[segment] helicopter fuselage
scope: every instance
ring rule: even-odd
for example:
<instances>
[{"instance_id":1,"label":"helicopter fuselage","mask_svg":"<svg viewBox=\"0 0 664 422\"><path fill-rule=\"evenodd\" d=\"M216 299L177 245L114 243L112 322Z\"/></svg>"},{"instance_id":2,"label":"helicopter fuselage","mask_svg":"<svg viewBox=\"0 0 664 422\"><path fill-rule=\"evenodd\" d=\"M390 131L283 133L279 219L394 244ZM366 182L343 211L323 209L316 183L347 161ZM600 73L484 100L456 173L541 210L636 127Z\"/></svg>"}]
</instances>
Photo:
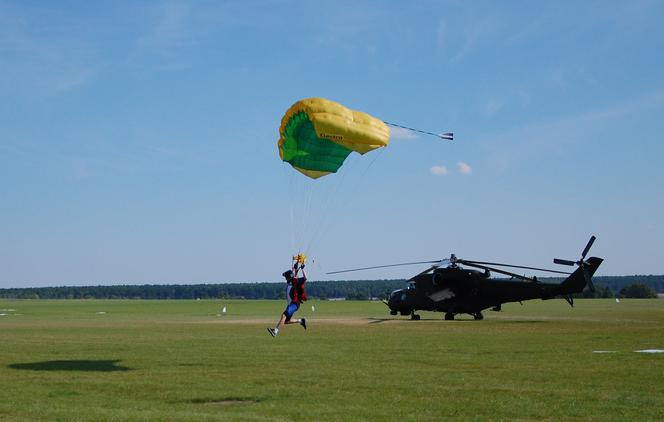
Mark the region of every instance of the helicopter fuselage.
<instances>
[{"instance_id":1,"label":"helicopter fuselage","mask_svg":"<svg viewBox=\"0 0 664 422\"><path fill-rule=\"evenodd\" d=\"M444 312L446 319L453 319L454 315L465 313L473 315L477 319L482 319L481 311L491 308L498 311L503 303L516 302L534 299L551 299L558 296L568 296L582 291L586 284L583 274L579 268L560 284L552 284L535 281L522 281L500 278L491 278L488 271L469 270L455 265L445 268L437 268L431 273L421 274L412 279L407 289L396 290L391 293L387 302L391 314L411 315L415 320L417 310ZM590 277L602 261L600 258L588 258Z\"/></svg>"}]
</instances>

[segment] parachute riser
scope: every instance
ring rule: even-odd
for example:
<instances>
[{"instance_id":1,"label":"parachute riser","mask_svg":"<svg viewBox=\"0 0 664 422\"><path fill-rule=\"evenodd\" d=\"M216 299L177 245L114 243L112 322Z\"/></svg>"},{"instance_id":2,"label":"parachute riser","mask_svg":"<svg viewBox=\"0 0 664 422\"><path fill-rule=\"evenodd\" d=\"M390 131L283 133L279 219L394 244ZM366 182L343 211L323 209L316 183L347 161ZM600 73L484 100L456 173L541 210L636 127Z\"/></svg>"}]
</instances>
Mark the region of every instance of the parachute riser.
<instances>
[{"instance_id":1,"label":"parachute riser","mask_svg":"<svg viewBox=\"0 0 664 422\"><path fill-rule=\"evenodd\" d=\"M301 253L297 253L299 254L293 256L292 259L292 265L294 276L295 277L297 277L299 270L303 268L305 264L307 258L305 254Z\"/></svg>"}]
</instances>

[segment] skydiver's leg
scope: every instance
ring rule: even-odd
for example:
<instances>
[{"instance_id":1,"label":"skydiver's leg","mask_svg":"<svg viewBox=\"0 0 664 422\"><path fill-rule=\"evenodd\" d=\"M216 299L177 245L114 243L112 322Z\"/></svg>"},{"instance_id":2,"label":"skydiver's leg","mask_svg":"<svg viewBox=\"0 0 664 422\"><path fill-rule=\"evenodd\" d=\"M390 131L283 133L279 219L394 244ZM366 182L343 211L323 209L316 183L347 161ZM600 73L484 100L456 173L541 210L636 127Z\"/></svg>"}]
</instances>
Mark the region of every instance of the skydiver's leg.
<instances>
[{"instance_id":1,"label":"skydiver's leg","mask_svg":"<svg viewBox=\"0 0 664 422\"><path fill-rule=\"evenodd\" d=\"M285 324L298 324L300 325L306 330L307 327L305 318L295 319L297 318L287 318L285 322ZM297 303L295 304L291 304L290 303L289 308L294 307L296 307L295 308L292 313L293 314L299 310L300 305L301 304Z\"/></svg>"},{"instance_id":2,"label":"skydiver's leg","mask_svg":"<svg viewBox=\"0 0 664 422\"><path fill-rule=\"evenodd\" d=\"M282 313L279 320L277 325L275 328L275 329L277 332L282 328L284 324L286 319L286 315L283 313Z\"/></svg>"},{"instance_id":3,"label":"skydiver's leg","mask_svg":"<svg viewBox=\"0 0 664 422\"><path fill-rule=\"evenodd\" d=\"M291 320L292 315L296 312L300 305L296 304L290 303L284 311L281 316L279 321L276 327L270 332L275 334L272 336L276 336L285 324L290 324L295 322L295 321L299 322L299 320Z\"/></svg>"},{"instance_id":4,"label":"skydiver's leg","mask_svg":"<svg viewBox=\"0 0 664 422\"><path fill-rule=\"evenodd\" d=\"M285 317L286 317L284 322L285 324L289 324L300 323L300 319L293 319L292 317L299 308L299 304L297 303L290 303L284 313Z\"/></svg>"},{"instance_id":5,"label":"skydiver's leg","mask_svg":"<svg viewBox=\"0 0 664 422\"><path fill-rule=\"evenodd\" d=\"M285 311L281 316L275 328L270 328L268 327L267 329L271 336L276 337L283 326L287 317Z\"/></svg>"}]
</instances>

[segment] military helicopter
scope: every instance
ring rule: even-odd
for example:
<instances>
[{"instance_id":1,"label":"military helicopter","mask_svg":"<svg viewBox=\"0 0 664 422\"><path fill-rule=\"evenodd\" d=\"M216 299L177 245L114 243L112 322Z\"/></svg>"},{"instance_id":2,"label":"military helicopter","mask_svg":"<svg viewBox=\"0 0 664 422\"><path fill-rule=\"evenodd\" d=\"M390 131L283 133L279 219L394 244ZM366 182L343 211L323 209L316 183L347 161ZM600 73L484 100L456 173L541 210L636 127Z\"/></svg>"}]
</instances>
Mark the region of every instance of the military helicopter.
<instances>
[{"instance_id":1,"label":"military helicopter","mask_svg":"<svg viewBox=\"0 0 664 422\"><path fill-rule=\"evenodd\" d=\"M483 320L482 310L500 311L503 303L524 301L537 298L545 300L561 296L573 307L573 294L582 292L587 285L594 292L592 277L602 262L602 258L586 256L597 237L591 236L577 261L554 259L555 264L579 267L572 273L541 268L461 259L452 254L449 259L394 264L337 271L326 273L331 274L407 265L432 264L430 267L409 279L407 288L393 291L385 302L389 308L391 315L409 315L414 320L420 320L417 310L444 312L444 320L453 320L456 314L470 314L477 320ZM528 277L495 267L524 269L568 275L560 284L542 283L535 277ZM491 278L491 271L501 274L512 278ZM462 268L469 267L476 269Z\"/></svg>"}]
</instances>

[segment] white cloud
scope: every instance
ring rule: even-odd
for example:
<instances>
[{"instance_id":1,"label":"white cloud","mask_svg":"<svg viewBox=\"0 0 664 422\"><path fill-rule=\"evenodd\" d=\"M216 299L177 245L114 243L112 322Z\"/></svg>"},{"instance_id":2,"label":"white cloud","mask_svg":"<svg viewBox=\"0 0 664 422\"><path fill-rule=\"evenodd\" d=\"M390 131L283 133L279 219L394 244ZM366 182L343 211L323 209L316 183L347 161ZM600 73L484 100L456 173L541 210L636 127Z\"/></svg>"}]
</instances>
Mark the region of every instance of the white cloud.
<instances>
[{"instance_id":1,"label":"white cloud","mask_svg":"<svg viewBox=\"0 0 664 422\"><path fill-rule=\"evenodd\" d=\"M491 117L498 113L505 106L504 102L496 99L488 99L484 105L484 111L487 116Z\"/></svg>"},{"instance_id":2,"label":"white cloud","mask_svg":"<svg viewBox=\"0 0 664 422\"><path fill-rule=\"evenodd\" d=\"M445 19L441 19L439 22L436 33L436 42L439 48L445 48L448 41L449 35L449 29L449 25Z\"/></svg>"},{"instance_id":3,"label":"white cloud","mask_svg":"<svg viewBox=\"0 0 664 422\"><path fill-rule=\"evenodd\" d=\"M475 17L475 19L460 29L460 38L456 44L460 46L450 60L451 63L459 63L468 55L472 53L482 44L494 37L498 29L495 20L491 17L485 16ZM442 30L448 30L444 26ZM440 38L440 34L437 36Z\"/></svg>"},{"instance_id":4,"label":"white cloud","mask_svg":"<svg viewBox=\"0 0 664 422\"><path fill-rule=\"evenodd\" d=\"M508 168L518 161L531 158L535 154L560 155L573 144L586 142L612 123L647 110L661 109L664 104L664 90L658 90L604 107L554 118L531 122L514 128L506 132L485 138L483 142L486 146L487 154L491 155L493 163L499 168Z\"/></svg>"},{"instance_id":5,"label":"white cloud","mask_svg":"<svg viewBox=\"0 0 664 422\"><path fill-rule=\"evenodd\" d=\"M391 139L400 140L413 140L418 138L417 134L415 132L405 129L397 127L391 127L391 133L390 137Z\"/></svg>"},{"instance_id":6,"label":"white cloud","mask_svg":"<svg viewBox=\"0 0 664 422\"><path fill-rule=\"evenodd\" d=\"M357 6L350 8L339 8L332 1L329 6L318 7L318 13L321 17L315 23L317 27L316 41L331 48L352 51L359 48L370 53L377 50L377 35L385 24L387 17L381 8ZM358 39L363 39L362 43L354 42Z\"/></svg>"},{"instance_id":7,"label":"white cloud","mask_svg":"<svg viewBox=\"0 0 664 422\"><path fill-rule=\"evenodd\" d=\"M450 172L449 171L446 166L434 166L430 168L430 170L431 174L439 176L442 175L446 175Z\"/></svg>"},{"instance_id":8,"label":"white cloud","mask_svg":"<svg viewBox=\"0 0 664 422\"><path fill-rule=\"evenodd\" d=\"M462 162L458 162L457 164L457 168L460 173L465 174L469 174L473 171L472 170L471 166L466 163Z\"/></svg>"},{"instance_id":9,"label":"white cloud","mask_svg":"<svg viewBox=\"0 0 664 422\"><path fill-rule=\"evenodd\" d=\"M180 45L190 37L190 9L186 4L170 2L162 5L154 12L153 22L149 25L148 32L141 38L137 42L139 49L165 49Z\"/></svg>"},{"instance_id":10,"label":"white cloud","mask_svg":"<svg viewBox=\"0 0 664 422\"><path fill-rule=\"evenodd\" d=\"M518 87L513 89L495 93L484 100L482 107L482 111L486 117L494 117L505 110L512 110L518 107L524 108L528 106L531 101L529 93L523 89Z\"/></svg>"},{"instance_id":11,"label":"white cloud","mask_svg":"<svg viewBox=\"0 0 664 422\"><path fill-rule=\"evenodd\" d=\"M71 38L70 34L75 30L75 26L66 21L60 25L42 27L39 23L40 19L21 10L0 2L0 78L0 94L10 97L20 94L32 99L49 97L71 91L87 84L93 80L99 66L96 60L97 56L94 46L84 37ZM44 16L51 17L55 20L61 16L56 12L44 12Z\"/></svg>"}]
</instances>

